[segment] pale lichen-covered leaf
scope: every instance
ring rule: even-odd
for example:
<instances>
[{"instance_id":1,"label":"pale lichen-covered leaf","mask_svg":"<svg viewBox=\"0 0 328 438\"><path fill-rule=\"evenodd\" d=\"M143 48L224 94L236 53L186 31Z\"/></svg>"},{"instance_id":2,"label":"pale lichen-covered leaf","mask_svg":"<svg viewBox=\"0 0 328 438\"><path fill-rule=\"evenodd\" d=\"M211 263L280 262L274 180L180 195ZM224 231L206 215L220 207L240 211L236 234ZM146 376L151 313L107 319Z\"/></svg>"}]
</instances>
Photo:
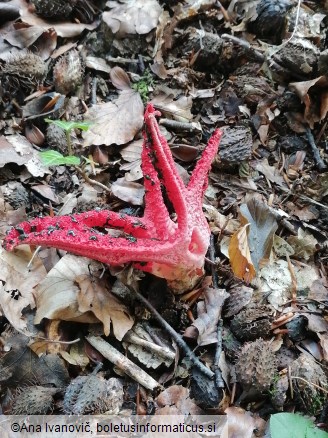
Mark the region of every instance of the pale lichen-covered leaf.
<instances>
[{"instance_id":1,"label":"pale lichen-covered leaf","mask_svg":"<svg viewBox=\"0 0 328 438\"><path fill-rule=\"evenodd\" d=\"M257 271L263 265L268 262L270 256L274 234L278 226L275 216L271 212L267 205L254 198L240 206L240 212L243 218L243 224L248 223L250 224L250 228L248 236L248 242L251 255L251 259L256 270Z\"/></svg>"},{"instance_id":2,"label":"pale lichen-covered leaf","mask_svg":"<svg viewBox=\"0 0 328 438\"><path fill-rule=\"evenodd\" d=\"M115 144L120 145L125 144L132 140L142 127L143 123L143 117L144 107L139 93L129 89L123 90L117 100L93 106L89 110L85 115L85 119L93 123L89 130L83 134L84 140L84 146L99 145L110 145Z\"/></svg>"},{"instance_id":3,"label":"pale lichen-covered leaf","mask_svg":"<svg viewBox=\"0 0 328 438\"><path fill-rule=\"evenodd\" d=\"M115 297L107 288L104 280L100 281L99 279L90 277L90 274L82 274L84 275L77 276L75 280L80 288L77 297L79 311L83 313L91 312L103 323L104 329L104 333L107 337L110 333L111 322L113 325L113 330L115 337L121 341L125 334L132 328L134 321L126 306Z\"/></svg>"},{"instance_id":4,"label":"pale lichen-covered leaf","mask_svg":"<svg viewBox=\"0 0 328 438\"><path fill-rule=\"evenodd\" d=\"M300 228L299 227L297 236L289 236L287 241L291 246L294 250L295 257L301 258L307 261L312 257L317 250L318 241L313 237L313 235Z\"/></svg>"},{"instance_id":5,"label":"pale lichen-covered leaf","mask_svg":"<svg viewBox=\"0 0 328 438\"><path fill-rule=\"evenodd\" d=\"M267 265L261 269L260 274L261 285L260 289L262 293L268 296L268 300L271 305L278 310L291 299L291 295L292 279L288 263L287 261L281 259ZM293 265L293 269L296 279L296 284L297 292L301 292L302 294L306 294L309 292L312 285L319 277L314 267L309 266L303 265Z\"/></svg>"},{"instance_id":6,"label":"pale lichen-covered leaf","mask_svg":"<svg viewBox=\"0 0 328 438\"><path fill-rule=\"evenodd\" d=\"M121 0L119 1L111 1L107 2L107 6L112 7L112 10L103 12L103 20L117 37L121 38L128 34L148 34L152 29L156 28L162 9L157 0Z\"/></svg>"}]
</instances>

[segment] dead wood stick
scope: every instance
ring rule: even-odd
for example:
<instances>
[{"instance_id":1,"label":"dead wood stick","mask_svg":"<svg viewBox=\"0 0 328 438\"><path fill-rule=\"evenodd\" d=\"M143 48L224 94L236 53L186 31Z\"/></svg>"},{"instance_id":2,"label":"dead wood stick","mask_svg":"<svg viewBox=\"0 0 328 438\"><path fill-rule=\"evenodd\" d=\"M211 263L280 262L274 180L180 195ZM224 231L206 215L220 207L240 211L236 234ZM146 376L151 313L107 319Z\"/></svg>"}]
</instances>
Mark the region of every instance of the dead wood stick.
<instances>
[{"instance_id":1,"label":"dead wood stick","mask_svg":"<svg viewBox=\"0 0 328 438\"><path fill-rule=\"evenodd\" d=\"M136 334L132 332L128 332L124 337L123 341L131 343L142 347L146 349L152 353L162 357L171 361L174 361L175 357L175 353L168 348L157 345L154 343L147 340L143 339Z\"/></svg>"},{"instance_id":2,"label":"dead wood stick","mask_svg":"<svg viewBox=\"0 0 328 438\"><path fill-rule=\"evenodd\" d=\"M130 285L126 285L135 296L140 301L147 307L156 318L160 325L168 332L192 363L199 371L211 379L214 377L214 373L201 362L198 358L191 350L183 339L181 335L176 332L162 317L147 299Z\"/></svg>"},{"instance_id":3,"label":"dead wood stick","mask_svg":"<svg viewBox=\"0 0 328 438\"><path fill-rule=\"evenodd\" d=\"M110 344L100 337L94 336L85 337L89 343L107 359L115 365L120 369L127 375L139 383L146 388L152 390L156 388L160 387L160 384L155 380L147 373L117 350Z\"/></svg>"},{"instance_id":4,"label":"dead wood stick","mask_svg":"<svg viewBox=\"0 0 328 438\"><path fill-rule=\"evenodd\" d=\"M320 155L320 152L316 144L312 133L310 129L308 128L307 127L306 132L306 133L309 143L311 147L315 163L318 168L318 170L322 172L327 170L327 166Z\"/></svg>"}]
</instances>

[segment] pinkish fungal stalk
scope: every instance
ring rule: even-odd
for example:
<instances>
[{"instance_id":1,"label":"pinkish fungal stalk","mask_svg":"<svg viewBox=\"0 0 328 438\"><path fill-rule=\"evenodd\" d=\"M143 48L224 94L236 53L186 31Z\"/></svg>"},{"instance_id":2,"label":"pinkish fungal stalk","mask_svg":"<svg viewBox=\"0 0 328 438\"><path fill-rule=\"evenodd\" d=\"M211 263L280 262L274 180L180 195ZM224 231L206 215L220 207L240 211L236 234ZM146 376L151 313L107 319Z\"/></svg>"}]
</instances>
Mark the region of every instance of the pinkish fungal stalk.
<instances>
[{"instance_id":1,"label":"pinkish fungal stalk","mask_svg":"<svg viewBox=\"0 0 328 438\"><path fill-rule=\"evenodd\" d=\"M110 265L120 265L130 262L137 268L168 280L171 287L177 291L183 291L193 286L203 273L204 259L209 244L210 232L207 222L202 210L202 198L208 182L208 173L213 159L217 153L221 132L216 129L191 176L189 183L185 186L176 169L169 146L160 132L155 116L161 115L148 103L145 114L144 141L142 155L142 166L145 190L145 205L144 216L140 218L105 210L97 210L65 216L38 218L22 223L10 230L4 241L4 248L10 251L21 243L54 247L79 255L94 259ZM162 184L177 216L176 222L171 219L163 198L161 186ZM119 237L112 237L107 229L120 229L122 233Z\"/></svg>"}]
</instances>

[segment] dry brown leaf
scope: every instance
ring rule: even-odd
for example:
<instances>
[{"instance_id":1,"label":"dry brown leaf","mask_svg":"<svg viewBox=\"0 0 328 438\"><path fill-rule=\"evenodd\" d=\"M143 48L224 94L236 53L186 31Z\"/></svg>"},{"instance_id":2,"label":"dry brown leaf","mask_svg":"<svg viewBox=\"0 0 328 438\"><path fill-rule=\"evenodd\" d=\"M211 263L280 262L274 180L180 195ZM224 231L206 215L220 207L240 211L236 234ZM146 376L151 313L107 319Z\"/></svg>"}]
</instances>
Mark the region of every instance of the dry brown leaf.
<instances>
[{"instance_id":1,"label":"dry brown leaf","mask_svg":"<svg viewBox=\"0 0 328 438\"><path fill-rule=\"evenodd\" d=\"M84 146L99 145L110 145L115 144L120 145L125 144L132 140L137 133L142 128L144 107L139 93L129 89L130 90L123 90L115 101L92 106L85 116L86 120L93 122L88 131L84 132Z\"/></svg>"},{"instance_id":2,"label":"dry brown leaf","mask_svg":"<svg viewBox=\"0 0 328 438\"><path fill-rule=\"evenodd\" d=\"M173 385L164 391L156 398L156 402L159 408L156 412L157 415L185 415L192 414L196 415L202 413L202 411L190 397L188 389L180 385Z\"/></svg>"},{"instance_id":3,"label":"dry brown leaf","mask_svg":"<svg viewBox=\"0 0 328 438\"><path fill-rule=\"evenodd\" d=\"M146 34L148 33L157 26L159 17L162 11L161 7L156 0L122 0L116 1L107 2L107 6L112 7L112 10L103 12L103 20L117 37L122 38L128 34Z\"/></svg>"},{"instance_id":4,"label":"dry brown leaf","mask_svg":"<svg viewBox=\"0 0 328 438\"><path fill-rule=\"evenodd\" d=\"M254 266L252 262L250 251L248 243L248 235L250 224L246 224L237 231L233 235L230 241L229 248L229 257L231 266L234 273L238 278L243 279L247 284L255 277L256 273Z\"/></svg>"},{"instance_id":5,"label":"dry brown leaf","mask_svg":"<svg viewBox=\"0 0 328 438\"><path fill-rule=\"evenodd\" d=\"M73 23L70 21L51 22L44 19L34 13L30 11L30 6L28 2L20 0L20 11L21 19L23 22L33 26L38 26L46 30L50 29L50 28L54 29L58 36L65 38L71 38L80 35L85 29L92 30L96 28L98 24L97 21L90 24L78 23Z\"/></svg>"},{"instance_id":6,"label":"dry brown leaf","mask_svg":"<svg viewBox=\"0 0 328 438\"><path fill-rule=\"evenodd\" d=\"M33 45L33 49L37 51L38 55L44 60L48 59L55 49L57 44L57 37L56 32L52 29L45 30L44 28L37 26L28 26L26 27L21 27L9 32L5 35L5 40L9 42L12 45L21 49L27 48Z\"/></svg>"},{"instance_id":7,"label":"dry brown leaf","mask_svg":"<svg viewBox=\"0 0 328 438\"><path fill-rule=\"evenodd\" d=\"M69 352L65 351L61 351L60 353L64 360L65 360L70 364L84 368L88 365L90 361L86 353L85 348L85 344L84 340L83 340L76 343L72 344L70 348Z\"/></svg>"},{"instance_id":8,"label":"dry brown leaf","mask_svg":"<svg viewBox=\"0 0 328 438\"><path fill-rule=\"evenodd\" d=\"M175 100L175 94L174 90L166 89L167 93L161 93L154 97L151 102L155 107L165 114L171 115L175 120L183 122L189 121L193 119L193 116L191 112L192 102L193 100L191 96L183 96Z\"/></svg>"},{"instance_id":9,"label":"dry brown leaf","mask_svg":"<svg viewBox=\"0 0 328 438\"><path fill-rule=\"evenodd\" d=\"M223 304L228 295L225 289L221 289L206 287L203 293L205 300L203 301L199 301L197 305L197 318L191 326L197 328L198 336L197 342L199 346L211 344L217 342L217 327L218 321L221 315Z\"/></svg>"},{"instance_id":10,"label":"dry brown leaf","mask_svg":"<svg viewBox=\"0 0 328 438\"><path fill-rule=\"evenodd\" d=\"M314 127L314 123L322 120L326 117L328 109L328 102L327 104L328 94L327 88L328 86L328 80L326 76L321 76L314 79L306 81L290 83L289 87L292 91L296 92L305 105L304 118L311 128L312 130ZM319 96L320 104L320 108L317 108L317 96L311 96L310 93L312 87L316 90L320 92Z\"/></svg>"},{"instance_id":11,"label":"dry brown leaf","mask_svg":"<svg viewBox=\"0 0 328 438\"><path fill-rule=\"evenodd\" d=\"M121 150L121 157L128 163L124 163L120 166L120 170L126 170L125 177L126 181L135 181L142 178L143 174L141 168L141 155L142 149L143 139L139 139L132 142Z\"/></svg>"},{"instance_id":12,"label":"dry brown leaf","mask_svg":"<svg viewBox=\"0 0 328 438\"><path fill-rule=\"evenodd\" d=\"M222 436L227 436L237 438L250 438L254 437L253 433L256 429L258 432L258 436L264 436L261 434L265 432L266 422L258 416L253 416L250 412L246 411L241 408L237 407L230 407L225 410L225 412L227 415L227 423L222 432Z\"/></svg>"},{"instance_id":13,"label":"dry brown leaf","mask_svg":"<svg viewBox=\"0 0 328 438\"><path fill-rule=\"evenodd\" d=\"M111 81L115 87L116 88L123 91L124 90L131 90L131 83L128 75L127 74L121 67L116 66L111 69L110 73L110 77Z\"/></svg>"},{"instance_id":14,"label":"dry brown leaf","mask_svg":"<svg viewBox=\"0 0 328 438\"><path fill-rule=\"evenodd\" d=\"M79 289L74 280L80 275L88 275L90 271L95 272L101 268L101 264L92 260L68 254L63 257L47 275L45 279L39 283L35 290L35 295L37 310L34 323L39 324L43 318L92 323L100 322L91 312L84 313L78 310L78 305L77 296Z\"/></svg>"},{"instance_id":15,"label":"dry brown leaf","mask_svg":"<svg viewBox=\"0 0 328 438\"><path fill-rule=\"evenodd\" d=\"M143 199L145 191L144 186L136 182L128 181L124 178L119 178L112 184L111 188L113 195L120 199L133 205L143 205Z\"/></svg>"},{"instance_id":16,"label":"dry brown leaf","mask_svg":"<svg viewBox=\"0 0 328 438\"><path fill-rule=\"evenodd\" d=\"M7 252L0 247L0 308L5 316L16 330L25 330L27 326L27 322L25 318L22 314L23 309L29 306L33 309L35 306L35 302L33 294L33 288L43 280L46 275L46 271L39 257L34 258L31 268L28 268L27 266L32 257L32 253L28 245L22 245L19 250L12 253Z\"/></svg>"},{"instance_id":17,"label":"dry brown leaf","mask_svg":"<svg viewBox=\"0 0 328 438\"><path fill-rule=\"evenodd\" d=\"M134 321L125 305L121 302L108 290L104 281L84 274L76 277L75 281L76 281L80 288L77 297L79 311L83 313L91 311L104 325L104 333L107 337L110 333L110 325L113 324L113 330L115 337L121 341L125 334L132 328Z\"/></svg>"}]
</instances>

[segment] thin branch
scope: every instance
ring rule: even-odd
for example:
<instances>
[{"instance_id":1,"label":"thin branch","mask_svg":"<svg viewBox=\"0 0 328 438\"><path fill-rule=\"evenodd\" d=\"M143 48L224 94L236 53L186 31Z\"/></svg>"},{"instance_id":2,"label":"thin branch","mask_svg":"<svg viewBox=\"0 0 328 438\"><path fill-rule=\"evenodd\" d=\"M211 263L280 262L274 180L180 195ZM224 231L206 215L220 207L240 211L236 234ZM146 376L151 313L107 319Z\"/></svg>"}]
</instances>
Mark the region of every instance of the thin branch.
<instances>
[{"instance_id":1,"label":"thin branch","mask_svg":"<svg viewBox=\"0 0 328 438\"><path fill-rule=\"evenodd\" d=\"M129 289L137 298L140 301L146 306L155 317L160 325L168 332L192 363L201 372L209 378L211 379L214 377L214 373L201 362L195 354L191 351L189 347L183 339L181 335L176 332L162 317L158 312L147 299L130 285L126 285Z\"/></svg>"}]
</instances>

